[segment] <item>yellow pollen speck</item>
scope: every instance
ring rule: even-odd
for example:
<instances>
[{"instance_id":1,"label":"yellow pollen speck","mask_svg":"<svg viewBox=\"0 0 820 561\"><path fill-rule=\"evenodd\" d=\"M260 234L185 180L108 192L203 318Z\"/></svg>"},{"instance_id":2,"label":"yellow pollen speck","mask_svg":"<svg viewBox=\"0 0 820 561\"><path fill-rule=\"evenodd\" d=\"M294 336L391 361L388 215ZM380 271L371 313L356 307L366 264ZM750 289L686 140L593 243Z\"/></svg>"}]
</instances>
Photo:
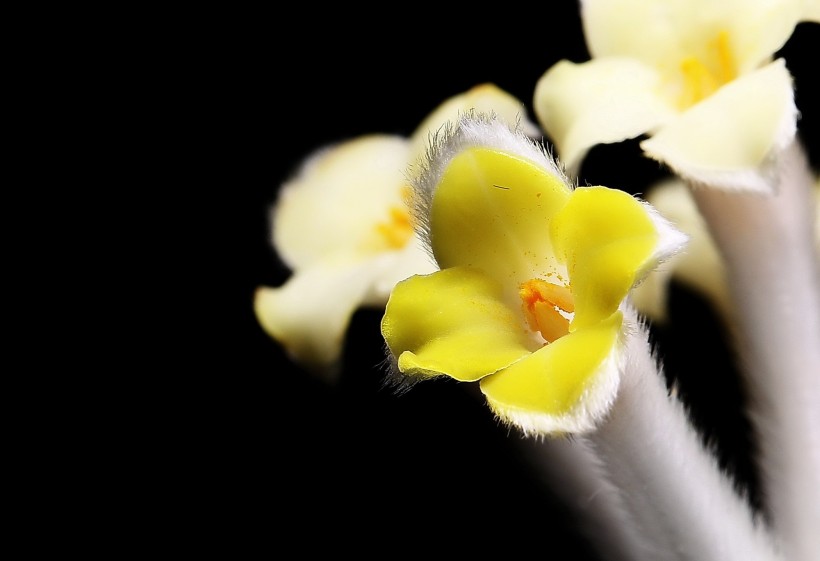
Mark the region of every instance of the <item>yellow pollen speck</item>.
<instances>
[{"instance_id":1,"label":"yellow pollen speck","mask_svg":"<svg viewBox=\"0 0 820 561\"><path fill-rule=\"evenodd\" d=\"M525 316L530 329L539 332L547 342L552 342L568 333L569 329L569 320L564 314L574 313L574 299L569 287L549 283L541 279L530 279L519 286L519 295L522 301Z\"/></svg>"}]
</instances>

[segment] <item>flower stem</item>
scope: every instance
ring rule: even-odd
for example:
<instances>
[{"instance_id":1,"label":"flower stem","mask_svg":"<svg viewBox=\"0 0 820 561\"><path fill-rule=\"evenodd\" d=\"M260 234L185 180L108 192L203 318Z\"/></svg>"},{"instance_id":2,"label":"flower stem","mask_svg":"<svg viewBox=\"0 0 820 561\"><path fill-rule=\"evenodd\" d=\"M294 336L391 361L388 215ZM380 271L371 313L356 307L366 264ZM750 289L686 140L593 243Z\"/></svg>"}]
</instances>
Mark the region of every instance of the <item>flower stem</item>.
<instances>
[{"instance_id":1,"label":"flower stem","mask_svg":"<svg viewBox=\"0 0 820 561\"><path fill-rule=\"evenodd\" d=\"M797 141L782 155L777 195L769 196L693 187L694 198L725 261L729 286L732 293L735 329L732 334L749 395L749 415L758 436L764 506L788 556L796 561L816 560L820 545L820 377L820 251L814 238L815 204L813 197L813 177L802 147Z\"/></svg>"},{"instance_id":2,"label":"flower stem","mask_svg":"<svg viewBox=\"0 0 820 561\"><path fill-rule=\"evenodd\" d=\"M648 551L641 536L630 517L615 486L607 480L606 470L587 442L579 439L549 438L544 440L524 438L519 443L524 450L526 459L535 469L544 482L578 518L581 531L602 557L610 561L633 561L647 558Z\"/></svg>"},{"instance_id":3,"label":"flower stem","mask_svg":"<svg viewBox=\"0 0 820 561\"><path fill-rule=\"evenodd\" d=\"M737 491L732 480L720 469L715 456L706 449L699 434L694 429L682 404L668 394L665 380L651 351L647 329L635 320L636 330L628 336L624 373L618 397L607 420L586 437L607 469L611 481L621 490L624 503L642 534L649 551L644 558L660 561L768 561L780 559L766 529L756 522L751 505Z\"/></svg>"}]
</instances>

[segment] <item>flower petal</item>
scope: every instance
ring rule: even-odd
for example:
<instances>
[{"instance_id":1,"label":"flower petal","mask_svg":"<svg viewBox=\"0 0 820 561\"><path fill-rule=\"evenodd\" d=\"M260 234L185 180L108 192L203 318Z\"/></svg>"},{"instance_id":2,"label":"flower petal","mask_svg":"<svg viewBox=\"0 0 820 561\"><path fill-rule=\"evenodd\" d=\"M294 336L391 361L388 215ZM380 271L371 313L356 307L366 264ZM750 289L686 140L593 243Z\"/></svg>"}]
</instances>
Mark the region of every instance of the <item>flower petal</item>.
<instances>
[{"instance_id":1,"label":"flower petal","mask_svg":"<svg viewBox=\"0 0 820 561\"><path fill-rule=\"evenodd\" d=\"M277 288L261 287L257 289L254 299L254 311L260 324L267 333L281 344L294 361L307 368L331 375L336 367L342 353L345 332L354 311L361 303L374 278L383 272L370 261L352 262L344 261L333 263L322 263L299 270L282 286Z\"/></svg>"},{"instance_id":2,"label":"flower petal","mask_svg":"<svg viewBox=\"0 0 820 561\"><path fill-rule=\"evenodd\" d=\"M461 265L477 268L517 294L519 283L531 278L566 271L554 258L548 234L548 227L555 212L561 208L571 193L570 187L551 171L510 153L482 147L469 147L452 158L433 194L429 219L430 244L437 262L441 268Z\"/></svg>"},{"instance_id":3,"label":"flower petal","mask_svg":"<svg viewBox=\"0 0 820 561\"><path fill-rule=\"evenodd\" d=\"M416 234L402 249L384 253L373 259L374 275L371 285L364 298L362 304L380 307L385 305L394 287L398 282L416 274L430 274L438 269L420 238Z\"/></svg>"},{"instance_id":4,"label":"flower petal","mask_svg":"<svg viewBox=\"0 0 820 561\"><path fill-rule=\"evenodd\" d=\"M676 38L680 34L679 29L691 23L691 18L697 11L691 8L687 9L685 5L703 7L697 0L685 0L679 3L672 0L581 0L581 12L586 42L592 57L624 56L643 60L654 67L664 60L680 60L679 43L669 37Z\"/></svg>"},{"instance_id":5,"label":"flower petal","mask_svg":"<svg viewBox=\"0 0 820 561\"><path fill-rule=\"evenodd\" d=\"M731 32L741 74L750 72L771 61L774 54L785 45L793 33L798 23L806 16L804 5L807 0L779 0L775 2L768 0L735 0L727 5L727 14L724 19L732 28Z\"/></svg>"},{"instance_id":6,"label":"flower petal","mask_svg":"<svg viewBox=\"0 0 820 561\"><path fill-rule=\"evenodd\" d=\"M783 60L779 59L762 69L742 77L730 83L643 142L641 146L647 155L668 165L678 174L694 182L725 189L770 192L775 188L776 155L788 146L795 134L797 117L792 80Z\"/></svg>"},{"instance_id":7,"label":"flower petal","mask_svg":"<svg viewBox=\"0 0 820 561\"><path fill-rule=\"evenodd\" d=\"M676 111L663 96L659 95L662 78L653 69L637 61L623 58L602 58L579 64L562 61L550 68L538 81L534 95L534 110L539 121L554 143L563 161L569 170L576 172L588 150L597 144L619 142L653 130L674 116Z\"/></svg>"},{"instance_id":8,"label":"flower petal","mask_svg":"<svg viewBox=\"0 0 820 561\"><path fill-rule=\"evenodd\" d=\"M620 352L619 335L623 319L621 312L617 312L591 328L580 329L545 346L536 352L493 375L481 379L480 387L494 413L505 422L520 427L526 434L581 433L593 429L606 413L615 398L619 381L618 365Z\"/></svg>"},{"instance_id":9,"label":"flower petal","mask_svg":"<svg viewBox=\"0 0 820 561\"><path fill-rule=\"evenodd\" d=\"M380 225L390 225L391 209L398 213L407 212L402 192L406 183L404 176L409 150L409 142L400 136L370 135L357 138L316 152L304 162L297 175L283 186L272 214L273 243L285 263L292 269L301 268L326 259L330 255L341 253L364 257L392 248Z\"/></svg>"},{"instance_id":10,"label":"flower petal","mask_svg":"<svg viewBox=\"0 0 820 561\"><path fill-rule=\"evenodd\" d=\"M801 18L802 21L820 23L820 0L804 0L803 5L803 14Z\"/></svg>"},{"instance_id":11,"label":"flower petal","mask_svg":"<svg viewBox=\"0 0 820 561\"><path fill-rule=\"evenodd\" d=\"M425 378L438 375L446 375L461 381L474 381L505 367L539 347L525 328L521 316L501 302L501 287L490 278L473 269L460 267L440 271L424 276L414 276L398 284L389 299L382 322L382 332L392 356L397 357L399 370L407 375Z\"/></svg>"},{"instance_id":12,"label":"flower petal","mask_svg":"<svg viewBox=\"0 0 820 561\"><path fill-rule=\"evenodd\" d=\"M535 123L528 119L526 107L523 102L491 83L485 83L474 87L464 93L451 97L438 106L416 129L410 138L411 146L411 161L415 162L417 158L426 153L432 136L443 126L448 122L454 121L471 111L489 114L494 114L502 121L510 125L520 125L524 133L531 137L540 136L541 132Z\"/></svg>"},{"instance_id":13,"label":"flower petal","mask_svg":"<svg viewBox=\"0 0 820 561\"><path fill-rule=\"evenodd\" d=\"M575 190L567 205L554 217L551 232L557 255L567 264L572 292L575 299L575 314L570 325L570 332L598 323L615 312L626 297L631 287L662 259L680 249L686 238L648 206L625 192L604 187L582 187Z\"/></svg>"},{"instance_id":14,"label":"flower petal","mask_svg":"<svg viewBox=\"0 0 820 561\"><path fill-rule=\"evenodd\" d=\"M582 15L586 40L592 57L617 56L633 57L657 68L675 69L683 59L693 57L704 60L710 56L708 50L716 36L724 33L729 39L733 62L743 74L771 58L772 54L785 44L800 19L803 0L722 0L718 2L708 0L583 0Z\"/></svg>"}]
</instances>

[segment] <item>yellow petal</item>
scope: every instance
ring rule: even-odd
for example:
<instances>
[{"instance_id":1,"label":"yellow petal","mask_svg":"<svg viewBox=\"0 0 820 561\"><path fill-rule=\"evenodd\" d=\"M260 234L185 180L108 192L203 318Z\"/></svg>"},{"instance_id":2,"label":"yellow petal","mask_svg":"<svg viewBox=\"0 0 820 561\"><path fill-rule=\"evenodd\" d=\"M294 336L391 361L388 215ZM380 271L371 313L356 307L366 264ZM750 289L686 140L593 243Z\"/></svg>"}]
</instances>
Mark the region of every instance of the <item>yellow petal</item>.
<instances>
[{"instance_id":1,"label":"yellow petal","mask_svg":"<svg viewBox=\"0 0 820 561\"><path fill-rule=\"evenodd\" d=\"M474 381L510 364L539 347L525 327L521 313L508 307L500 301L501 289L497 283L472 268L452 268L423 276L414 276L398 284L390 297L382 323L382 332L392 356L397 357L399 371L412 376L427 377L439 375L447 375L460 381Z\"/></svg>"},{"instance_id":2,"label":"yellow petal","mask_svg":"<svg viewBox=\"0 0 820 561\"><path fill-rule=\"evenodd\" d=\"M792 79L781 58L762 69L733 81L702 102L694 106L640 145L647 155L668 165L678 174L695 182L726 189L771 192L773 184L770 178L775 170L771 167L776 164L773 157L790 143L796 131L797 110L795 106Z\"/></svg>"},{"instance_id":3,"label":"yellow petal","mask_svg":"<svg viewBox=\"0 0 820 561\"><path fill-rule=\"evenodd\" d=\"M407 212L403 197L405 181L404 174L409 153L409 142L402 137L370 134L317 152L305 161L297 174L283 186L272 214L273 242L279 254L291 269L305 267L339 253L346 253L360 258L393 249L389 226L395 221L395 212Z\"/></svg>"},{"instance_id":4,"label":"yellow petal","mask_svg":"<svg viewBox=\"0 0 820 561\"><path fill-rule=\"evenodd\" d=\"M411 148L411 161L424 154L429 146L431 135L435 134L446 123L455 121L461 116L473 111L484 113L493 113L503 122L512 125L520 124L524 133L533 137L540 135L538 127L528 119L526 107L523 102L491 83L485 83L474 87L464 93L451 97L438 106L416 129L410 138Z\"/></svg>"},{"instance_id":5,"label":"yellow petal","mask_svg":"<svg viewBox=\"0 0 820 561\"><path fill-rule=\"evenodd\" d=\"M555 274L565 270L554 258L549 237L549 225L555 212L564 205L572 190L561 178L530 161L508 153L481 147L466 148L451 160L433 194L429 220L431 246L439 267L466 266L479 269L516 294L520 282L550 273Z\"/></svg>"},{"instance_id":6,"label":"yellow petal","mask_svg":"<svg viewBox=\"0 0 820 561\"><path fill-rule=\"evenodd\" d=\"M567 264L572 292L575 299L575 314L570 327L571 331L596 324L615 312L639 277L643 275L657 248L659 237L653 218L644 205L626 192L602 187L583 187L575 190L567 204L553 220L551 232L557 255Z\"/></svg>"},{"instance_id":7,"label":"yellow petal","mask_svg":"<svg viewBox=\"0 0 820 561\"><path fill-rule=\"evenodd\" d=\"M534 109L539 122L551 138L568 170L576 173L587 151L597 144L619 142L652 130L673 117L677 112L660 93L661 77L654 69L634 60L622 58L601 58L581 64L562 61L550 68L537 82L534 97Z\"/></svg>"},{"instance_id":8,"label":"yellow petal","mask_svg":"<svg viewBox=\"0 0 820 561\"><path fill-rule=\"evenodd\" d=\"M482 379L480 386L492 410L506 423L518 426L526 433L548 434L565 432L580 433L594 428L614 400L620 376L617 369L620 346L618 338L622 323L622 314L618 312L591 328L581 329L545 346L536 352L493 375Z\"/></svg>"}]
</instances>

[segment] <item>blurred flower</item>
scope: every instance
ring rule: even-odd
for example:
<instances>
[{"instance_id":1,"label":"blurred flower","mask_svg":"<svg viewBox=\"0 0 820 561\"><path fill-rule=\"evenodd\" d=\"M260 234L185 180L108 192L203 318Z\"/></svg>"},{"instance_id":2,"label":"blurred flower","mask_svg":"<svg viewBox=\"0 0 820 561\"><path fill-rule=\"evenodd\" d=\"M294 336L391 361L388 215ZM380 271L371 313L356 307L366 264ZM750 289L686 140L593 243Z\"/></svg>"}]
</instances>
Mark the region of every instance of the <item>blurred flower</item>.
<instances>
[{"instance_id":1,"label":"blurred flower","mask_svg":"<svg viewBox=\"0 0 820 561\"><path fill-rule=\"evenodd\" d=\"M452 97L441 104L419 125L410 138L413 161L424 157L430 145L431 137L446 123L455 121L467 112L488 113L495 114L499 119L511 125L517 124L526 135L535 138L541 137L542 133L538 126L526 117L526 109L522 102L513 96L491 83L485 83L474 87L463 93Z\"/></svg>"},{"instance_id":2,"label":"blurred flower","mask_svg":"<svg viewBox=\"0 0 820 561\"><path fill-rule=\"evenodd\" d=\"M410 190L404 173L424 152L432 134L447 121L476 107L495 112L502 119L512 123L519 122L532 134L537 134L538 128L525 118L525 105L492 84L483 84L444 102L419 126L410 138L393 135L366 135L320 149L305 160L296 174L283 185L271 213L272 243L278 254L294 273L282 287L258 287L254 300L254 311L259 322L266 332L281 344L294 361L331 379L338 373L346 331L353 313L362 306L384 306L395 283L413 274L433 271L435 267L415 234L406 198Z\"/></svg>"},{"instance_id":3,"label":"blurred flower","mask_svg":"<svg viewBox=\"0 0 820 561\"><path fill-rule=\"evenodd\" d=\"M667 312L669 283L674 280L694 290L704 297L725 321L732 322L732 306L727 277L726 265L704 219L697 208L691 191L683 181L673 178L658 182L648 188L646 199L653 207L690 238L685 250L671 257L655 269L633 290L631 300L638 310L652 320L663 323L668 320ZM815 251L820 255L820 176L814 184L814 231Z\"/></svg>"},{"instance_id":4,"label":"blurred flower","mask_svg":"<svg viewBox=\"0 0 820 561\"><path fill-rule=\"evenodd\" d=\"M503 422L520 427L525 434L578 433L592 429L611 406L618 388L620 355L625 324L620 308L632 286L662 259L679 250L686 238L648 206L622 191L600 187L573 188L556 163L538 144L497 120L477 115L461 119L457 126L437 137L425 165L414 180L419 220L440 270L428 275L416 275L397 284L388 302L381 328L396 369L414 381L443 375L464 382L478 381L491 409Z\"/></svg>"},{"instance_id":5,"label":"blurred flower","mask_svg":"<svg viewBox=\"0 0 820 561\"><path fill-rule=\"evenodd\" d=\"M535 113L569 169L576 169L589 149L598 143L614 143L646 133L650 136L640 144L646 155L662 162L689 181L722 188L768 192L772 189L777 156L795 136L797 115L791 76L782 59L773 60L773 55L785 44L799 21L819 21L817 0L726 0L587 0L580 2L584 29L592 60L578 64L564 60L549 69L538 82L534 96Z\"/></svg>"},{"instance_id":6,"label":"blurred flower","mask_svg":"<svg viewBox=\"0 0 820 561\"><path fill-rule=\"evenodd\" d=\"M632 301L639 311L655 322L664 323L668 320L668 297L669 283L675 280L696 291L707 300L724 320L728 320L731 306L724 263L703 219L699 212L688 187L683 181L674 178L662 181L649 187L645 199L659 212L690 238L685 250L673 256L655 269L633 290Z\"/></svg>"}]
</instances>

